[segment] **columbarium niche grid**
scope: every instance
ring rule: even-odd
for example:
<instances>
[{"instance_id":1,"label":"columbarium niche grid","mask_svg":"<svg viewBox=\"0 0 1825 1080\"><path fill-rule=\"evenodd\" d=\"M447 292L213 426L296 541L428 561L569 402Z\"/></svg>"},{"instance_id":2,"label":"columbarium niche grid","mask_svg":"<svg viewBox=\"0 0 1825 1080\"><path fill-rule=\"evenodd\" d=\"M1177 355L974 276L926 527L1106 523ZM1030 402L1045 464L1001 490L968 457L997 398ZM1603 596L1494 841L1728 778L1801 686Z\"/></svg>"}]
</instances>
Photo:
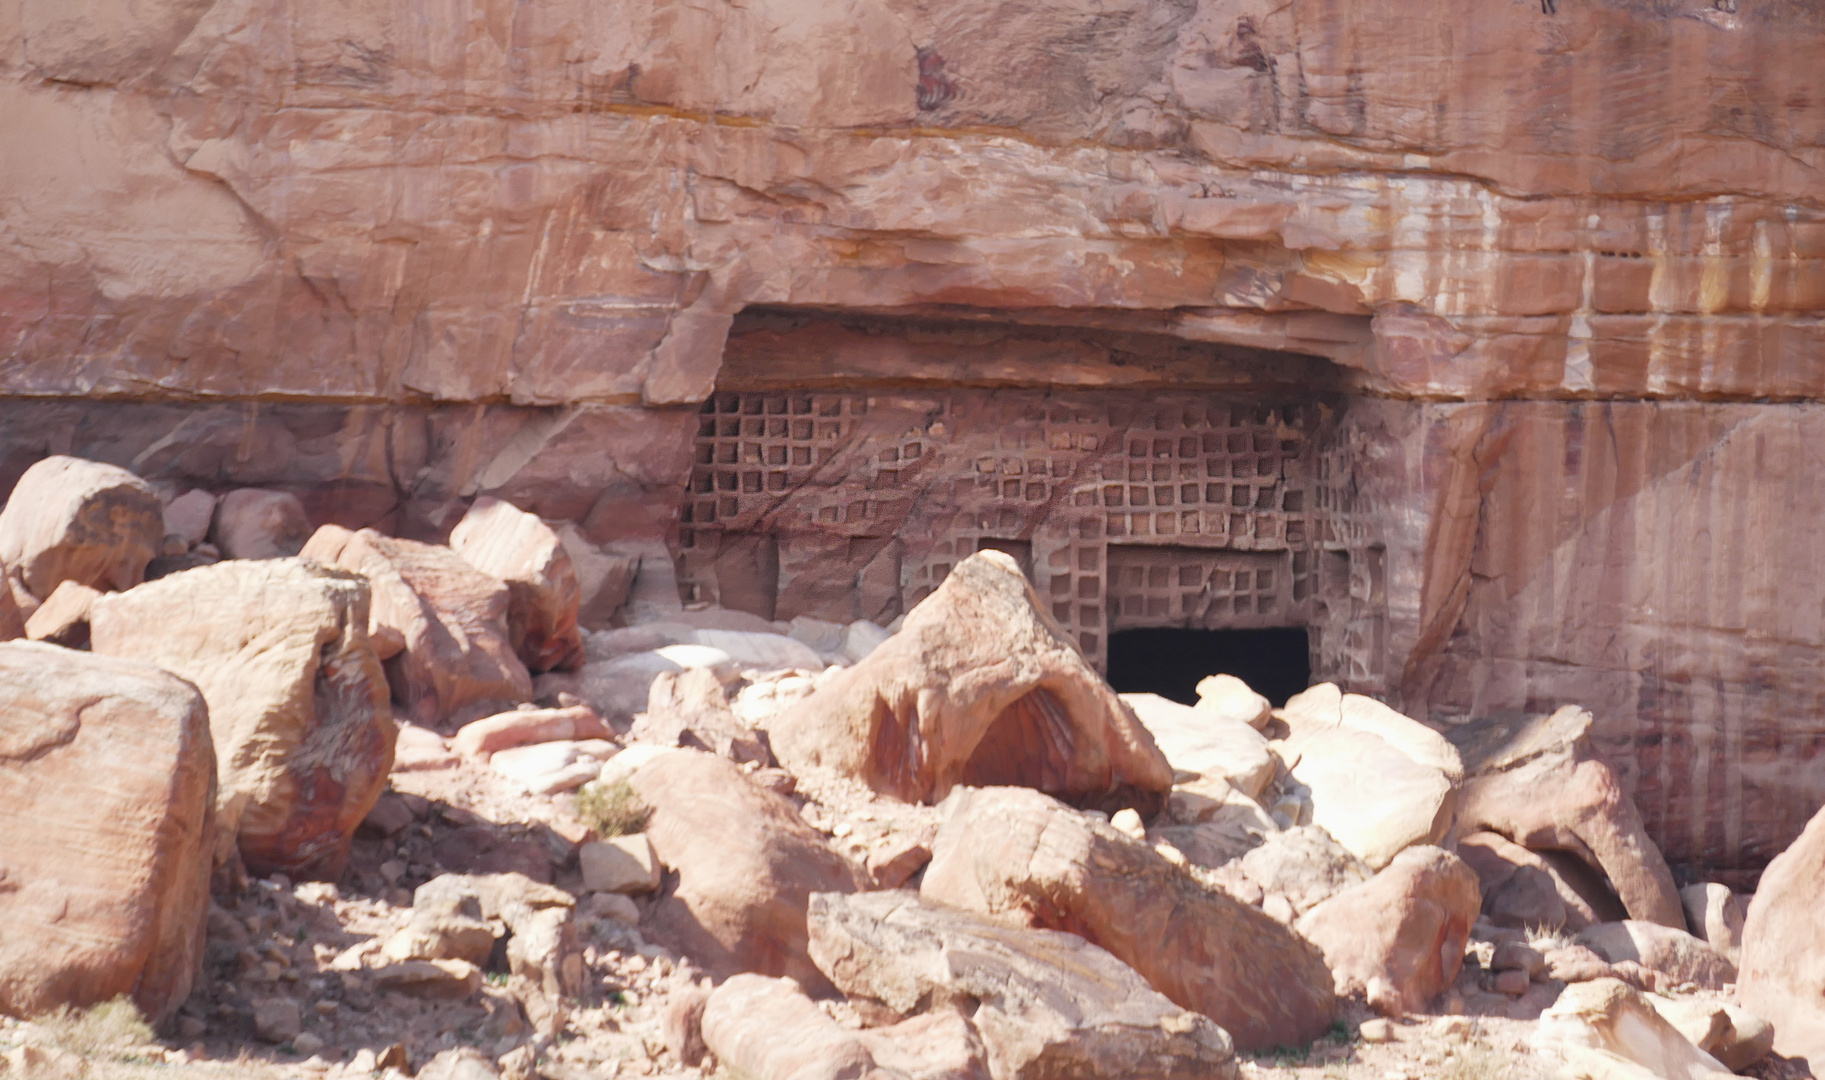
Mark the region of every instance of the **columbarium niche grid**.
<instances>
[{"instance_id":1,"label":"columbarium niche grid","mask_svg":"<svg viewBox=\"0 0 1825 1080\"><path fill-rule=\"evenodd\" d=\"M718 392L702 407L681 521L680 583L686 601L718 602L745 589L726 584L731 574L777 574L775 618L890 619L928 596L958 561L987 546L1019 553L1048 609L1100 666L1110 632L1136 627L1313 627L1315 668L1360 685L1380 673L1382 659L1366 655L1380 637L1349 630L1368 613L1352 600L1354 570L1372 539L1344 513L1351 492L1336 452L1320 451L1330 411L1320 404L1196 393L955 389L932 391ZM756 535L777 546L777 569L749 568ZM843 578L821 592L795 587L795 574ZM870 611L841 605L863 595L873 597Z\"/></svg>"}]
</instances>

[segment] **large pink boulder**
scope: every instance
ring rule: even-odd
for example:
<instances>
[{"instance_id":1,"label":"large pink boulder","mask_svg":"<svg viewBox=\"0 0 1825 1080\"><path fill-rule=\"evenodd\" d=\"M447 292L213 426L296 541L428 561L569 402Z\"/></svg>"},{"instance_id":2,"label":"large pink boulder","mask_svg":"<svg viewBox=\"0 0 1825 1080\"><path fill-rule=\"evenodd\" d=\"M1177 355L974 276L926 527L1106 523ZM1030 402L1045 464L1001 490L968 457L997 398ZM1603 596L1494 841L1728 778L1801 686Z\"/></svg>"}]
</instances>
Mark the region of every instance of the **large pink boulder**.
<instances>
[{"instance_id":1,"label":"large pink boulder","mask_svg":"<svg viewBox=\"0 0 1825 1080\"><path fill-rule=\"evenodd\" d=\"M1816 1072L1825 1062L1825 898L1825 812L1824 808L1814 815L1800 837L1766 867L1745 917L1737 988L1741 1004L1774 1023L1774 1050L1785 1057L1810 1059Z\"/></svg>"},{"instance_id":2,"label":"large pink boulder","mask_svg":"<svg viewBox=\"0 0 1825 1080\"><path fill-rule=\"evenodd\" d=\"M312 533L303 505L297 497L287 492L252 488L232 490L216 504L209 536L226 559L271 559L297 555Z\"/></svg>"},{"instance_id":3,"label":"large pink boulder","mask_svg":"<svg viewBox=\"0 0 1825 1080\"><path fill-rule=\"evenodd\" d=\"M183 680L141 661L97 656L38 643L0 644L0 1013L27 1017L65 1005L84 1007L128 993L151 1021L162 1024L187 997L200 963L209 895L216 760L203 696Z\"/></svg>"},{"instance_id":4,"label":"large pink boulder","mask_svg":"<svg viewBox=\"0 0 1825 1080\"><path fill-rule=\"evenodd\" d=\"M1237 1075L1232 1042L1217 1024L1168 1000L1127 964L1073 933L1008 926L982 915L928 902L911 892L889 891L850 895L814 895L808 916L812 956L842 991L887 1016L917 1014L929 1020L965 1014L979 1036L989 1075L1010 1080L1062 1080L1072 1077L1147 1077L1153 1080L1217 1080Z\"/></svg>"},{"instance_id":5,"label":"large pink boulder","mask_svg":"<svg viewBox=\"0 0 1825 1080\"><path fill-rule=\"evenodd\" d=\"M1417 846L1404 849L1372 879L1340 892L1309 910L1295 923L1297 931L1322 949L1340 995L1362 994L1376 1010L1395 1016L1420 1012L1456 978L1481 901L1476 873L1455 855L1433 846Z\"/></svg>"},{"instance_id":6,"label":"large pink boulder","mask_svg":"<svg viewBox=\"0 0 1825 1080\"><path fill-rule=\"evenodd\" d=\"M1156 809L1172 786L1172 769L1131 710L1096 672L1057 622L1044 610L1012 556L985 550L960 562L937 590L909 613L901 630L769 725L772 750L788 769L820 765L860 780L877 791L908 801L937 801L959 785L1032 787L1074 804L1114 810L1131 804Z\"/></svg>"},{"instance_id":7,"label":"large pink boulder","mask_svg":"<svg viewBox=\"0 0 1825 1080\"><path fill-rule=\"evenodd\" d=\"M555 531L536 515L524 512L504 501L487 497L479 498L451 532L451 548L466 561L507 585L510 596L508 622L510 639L519 657L533 673L578 666L583 660L583 644L578 624L581 587L569 553Z\"/></svg>"},{"instance_id":8,"label":"large pink boulder","mask_svg":"<svg viewBox=\"0 0 1825 1080\"><path fill-rule=\"evenodd\" d=\"M393 696L404 716L427 726L478 718L528 700L532 695L531 676L511 646L507 622L511 594L501 581L481 572L446 547L387 537L369 528L357 532L325 524L311 538L300 554L325 564L341 566L366 576L372 584L371 618L374 628L398 633L405 647L386 663Z\"/></svg>"},{"instance_id":9,"label":"large pink boulder","mask_svg":"<svg viewBox=\"0 0 1825 1080\"><path fill-rule=\"evenodd\" d=\"M396 733L382 667L368 639L369 587L359 575L296 558L259 561L235 560L177 573L123 593L96 598L89 618L94 652L148 661L190 681L207 699L219 773L218 816L223 856L235 842L247 867L260 875L280 870L294 878L335 879L344 867L354 831L378 799L393 761Z\"/></svg>"},{"instance_id":10,"label":"large pink boulder","mask_svg":"<svg viewBox=\"0 0 1825 1080\"><path fill-rule=\"evenodd\" d=\"M830 846L822 834L811 828L787 799L754 783L733 763L695 750L665 750L631 774L632 788L653 813L645 831L660 862L677 873L676 885L663 890L641 930L691 957L715 978L746 972L791 977L811 992L828 991L829 983L807 957L806 905L813 892L850 892L866 886L866 875Z\"/></svg>"},{"instance_id":11,"label":"large pink boulder","mask_svg":"<svg viewBox=\"0 0 1825 1080\"><path fill-rule=\"evenodd\" d=\"M1114 828L1099 815L1075 810L1039 792L1023 788L957 788L942 806L943 818L920 889L923 898L980 913L1006 925L1062 930L1078 934L1128 964L1171 1001L1216 1020L1244 1051L1303 1044L1328 1030L1335 1008L1331 974L1319 949L1261 911L1205 884L1146 844Z\"/></svg>"},{"instance_id":12,"label":"large pink boulder","mask_svg":"<svg viewBox=\"0 0 1825 1080\"><path fill-rule=\"evenodd\" d=\"M1639 814L1611 768L1596 756L1588 738L1593 716L1582 708L1567 705L1550 715L1480 721L1452 730L1449 735L1463 758L1465 777L1458 800L1456 835L1465 836L1486 830L1532 850L1565 854L1614 892L1630 918L1684 930L1687 921L1666 860L1644 828Z\"/></svg>"},{"instance_id":13,"label":"large pink boulder","mask_svg":"<svg viewBox=\"0 0 1825 1080\"><path fill-rule=\"evenodd\" d=\"M129 589L142 582L147 564L160 552L165 534L162 503L147 482L119 467L67 456L51 456L27 468L0 511L0 560L34 598L42 601L62 582L70 579L103 591Z\"/></svg>"}]
</instances>

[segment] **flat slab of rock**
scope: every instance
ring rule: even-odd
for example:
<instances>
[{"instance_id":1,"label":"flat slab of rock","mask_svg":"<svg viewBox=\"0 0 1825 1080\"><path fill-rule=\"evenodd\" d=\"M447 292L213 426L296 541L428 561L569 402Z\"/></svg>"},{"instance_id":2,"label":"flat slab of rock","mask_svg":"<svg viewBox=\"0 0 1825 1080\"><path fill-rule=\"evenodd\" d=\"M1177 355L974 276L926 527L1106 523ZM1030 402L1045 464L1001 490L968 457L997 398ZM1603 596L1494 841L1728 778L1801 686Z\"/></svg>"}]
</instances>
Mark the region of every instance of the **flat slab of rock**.
<instances>
[{"instance_id":1,"label":"flat slab of rock","mask_svg":"<svg viewBox=\"0 0 1825 1080\"><path fill-rule=\"evenodd\" d=\"M6 820L0 839L0 1013L29 1017L65 1005L83 1008L127 993L155 1025L169 1018L190 992L203 947L212 851L215 763L206 705L194 686L145 662L91 655L34 642L0 644L0 801Z\"/></svg>"},{"instance_id":2,"label":"flat slab of rock","mask_svg":"<svg viewBox=\"0 0 1825 1080\"><path fill-rule=\"evenodd\" d=\"M1621 922L1596 924L1579 933L1575 942L1590 948L1612 964L1628 961L1669 976L1674 984L1689 983L1714 990L1737 981L1737 969L1727 958L1704 942L1684 931L1646 922L1627 920Z\"/></svg>"},{"instance_id":3,"label":"flat slab of rock","mask_svg":"<svg viewBox=\"0 0 1825 1080\"><path fill-rule=\"evenodd\" d=\"M1685 916L1671 872L1613 771L1595 755L1587 736L1594 719L1587 710L1568 705L1547 716L1482 720L1453 729L1450 735L1463 760L1466 774L1458 804L1458 831L1462 836L1479 831L1495 832L1524 847L1570 852L1610 883L1631 918L1684 930Z\"/></svg>"},{"instance_id":4,"label":"flat slab of rock","mask_svg":"<svg viewBox=\"0 0 1825 1080\"><path fill-rule=\"evenodd\" d=\"M1237 1069L1230 1037L1210 1018L1183 1009L1152 988L1133 968L1075 934L1010 927L982 916L929 902L909 891L820 895L813 896L808 914L811 956L843 992L870 998L903 1015L943 1001L968 1013L986 1048L990 1074L999 1079L1079 1076L1234 1077Z\"/></svg>"},{"instance_id":5,"label":"flat slab of rock","mask_svg":"<svg viewBox=\"0 0 1825 1080\"><path fill-rule=\"evenodd\" d=\"M804 700L771 721L768 730L774 752L789 770L821 765L906 802L936 801L960 784L1030 786L1074 803L1113 810L1132 804L1153 812L1172 785L1171 768L1145 729L1042 606L1011 556L988 550L961 561L934 593L907 614L902 629L854 666L837 673Z\"/></svg>"},{"instance_id":6,"label":"flat slab of rock","mask_svg":"<svg viewBox=\"0 0 1825 1080\"><path fill-rule=\"evenodd\" d=\"M642 931L692 958L716 979L742 972L791 977L814 993L828 988L824 977L806 956L806 906L812 892L849 892L866 885L865 875L807 824L788 800L757 785L730 762L701 752L673 749L662 753L633 772L629 783L653 812L645 831L660 862L678 874L675 885L661 892Z\"/></svg>"},{"instance_id":7,"label":"flat slab of rock","mask_svg":"<svg viewBox=\"0 0 1825 1080\"><path fill-rule=\"evenodd\" d=\"M702 1036L705 1047L716 1055L723 1068L736 1076L775 1080L992 1080L972 1022L955 1013L919 1018L891 1026L857 1031L841 1026L821 1009L791 979L742 974L730 978L709 995L702 1012Z\"/></svg>"},{"instance_id":8,"label":"flat slab of rock","mask_svg":"<svg viewBox=\"0 0 1825 1080\"><path fill-rule=\"evenodd\" d=\"M98 597L90 613L94 652L151 662L194 683L208 702L218 768L218 825L256 875L282 871L293 878L337 878L346 862L353 833L379 797L392 765L396 736L384 671L367 637L370 595L367 582L358 575L299 559L229 561L172 575L125 593Z\"/></svg>"},{"instance_id":9,"label":"flat slab of rock","mask_svg":"<svg viewBox=\"0 0 1825 1080\"><path fill-rule=\"evenodd\" d=\"M328 524L314 533L302 552L305 557L362 573L372 584L372 623L398 632L405 644L388 666L393 695L403 715L428 726L476 717L526 701L532 696L531 676L511 645L507 622L510 594L506 584L479 571L448 548L388 537L368 528L355 532Z\"/></svg>"},{"instance_id":10,"label":"flat slab of rock","mask_svg":"<svg viewBox=\"0 0 1825 1080\"><path fill-rule=\"evenodd\" d=\"M531 744L569 740L610 739L614 733L594 710L584 705L562 708L513 710L474 721L461 727L452 740L452 748L465 755L485 760L498 751Z\"/></svg>"},{"instance_id":11,"label":"flat slab of rock","mask_svg":"<svg viewBox=\"0 0 1825 1080\"><path fill-rule=\"evenodd\" d=\"M943 818L919 892L926 899L983 914L1006 925L1065 930L1078 934L1129 964L1169 1000L1216 1020L1244 1051L1305 1044L1328 1029L1335 1009L1331 975L1318 948L1266 914L1198 881L1186 870L1094 814L1077 811L1041 793L1024 788L958 789L942 804Z\"/></svg>"},{"instance_id":12,"label":"flat slab of rock","mask_svg":"<svg viewBox=\"0 0 1825 1080\"><path fill-rule=\"evenodd\" d=\"M1319 946L1334 974L1338 995L1362 994L1371 1006L1392 1017L1421 1012L1457 978L1471 928L1477 917L1481 900L1476 873L1454 855L1436 847L1420 846L1402 850L1386 868L1367 881L1344 890L1307 911L1295 925L1298 932Z\"/></svg>"},{"instance_id":13,"label":"flat slab of rock","mask_svg":"<svg viewBox=\"0 0 1825 1080\"><path fill-rule=\"evenodd\" d=\"M1750 1010L1774 1023L1774 1049L1784 1056L1809 1058L1816 1072L1825 1061L1825 922L1820 913L1825 891L1825 809L1816 813L1798 839L1767 866L1745 917L1737 998Z\"/></svg>"},{"instance_id":14,"label":"flat slab of rock","mask_svg":"<svg viewBox=\"0 0 1825 1080\"><path fill-rule=\"evenodd\" d=\"M161 552L165 533L162 504L148 483L123 468L58 454L37 462L24 471L0 512L0 561L38 601L47 598L62 581L72 580L102 591L124 591L142 583L147 564Z\"/></svg>"},{"instance_id":15,"label":"flat slab of rock","mask_svg":"<svg viewBox=\"0 0 1825 1080\"><path fill-rule=\"evenodd\" d=\"M505 583L509 591L508 628L513 649L532 673L574 667L582 663L583 647L578 621L582 590L573 562L557 533L536 515L521 510L507 502L484 496L475 502L451 533L450 546L458 555L484 573Z\"/></svg>"}]
</instances>

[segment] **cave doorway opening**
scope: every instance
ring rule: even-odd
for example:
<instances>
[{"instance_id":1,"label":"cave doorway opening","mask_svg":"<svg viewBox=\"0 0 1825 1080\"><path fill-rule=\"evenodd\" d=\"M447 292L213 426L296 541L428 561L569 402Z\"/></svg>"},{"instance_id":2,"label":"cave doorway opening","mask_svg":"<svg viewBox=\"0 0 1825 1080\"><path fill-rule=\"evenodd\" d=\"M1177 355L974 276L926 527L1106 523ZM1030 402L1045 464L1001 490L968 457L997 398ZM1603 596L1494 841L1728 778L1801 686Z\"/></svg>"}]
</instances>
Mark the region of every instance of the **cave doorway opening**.
<instances>
[{"instance_id":1,"label":"cave doorway opening","mask_svg":"<svg viewBox=\"0 0 1825 1080\"><path fill-rule=\"evenodd\" d=\"M1234 675L1281 707L1290 696L1309 687L1311 675L1310 645L1306 629L1299 627L1207 630L1164 627L1123 630L1112 634L1108 644L1108 682L1120 693L1153 693L1188 705L1197 702L1196 686L1203 677L1221 672Z\"/></svg>"}]
</instances>

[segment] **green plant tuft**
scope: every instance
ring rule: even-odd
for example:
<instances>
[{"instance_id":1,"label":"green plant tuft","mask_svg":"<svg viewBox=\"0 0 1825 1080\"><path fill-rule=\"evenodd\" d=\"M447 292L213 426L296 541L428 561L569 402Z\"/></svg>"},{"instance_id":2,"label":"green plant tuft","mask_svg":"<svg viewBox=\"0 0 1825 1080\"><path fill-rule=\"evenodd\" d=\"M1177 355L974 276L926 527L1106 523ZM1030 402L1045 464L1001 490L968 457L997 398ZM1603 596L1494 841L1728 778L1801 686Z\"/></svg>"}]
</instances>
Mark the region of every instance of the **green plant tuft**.
<instances>
[{"instance_id":1,"label":"green plant tuft","mask_svg":"<svg viewBox=\"0 0 1825 1080\"><path fill-rule=\"evenodd\" d=\"M652 812L634 791L626 779L607 786L596 783L588 784L578 793L577 810L580 820L602 838L628 835L640 832L645 828Z\"/></svg>"}]
</instances>

